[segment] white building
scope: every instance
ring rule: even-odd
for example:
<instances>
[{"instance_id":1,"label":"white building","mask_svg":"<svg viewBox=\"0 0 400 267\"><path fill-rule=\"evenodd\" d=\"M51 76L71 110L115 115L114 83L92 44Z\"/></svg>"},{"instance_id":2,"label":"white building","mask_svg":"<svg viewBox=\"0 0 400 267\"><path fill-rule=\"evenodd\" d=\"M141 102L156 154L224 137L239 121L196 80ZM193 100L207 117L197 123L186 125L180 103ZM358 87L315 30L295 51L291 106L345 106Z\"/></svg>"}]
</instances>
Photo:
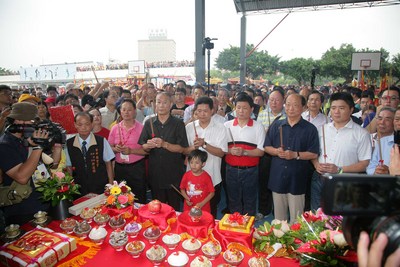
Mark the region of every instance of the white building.
<instances>
[{"instance_id":1,"label":"white building","mask_svg":"<svg viewBox=\"0 0 400 267\"><path fill-rule=\"evenodd\" d=\"M149 33L149 40L138 40L138 60L145 60L146 63L158 62L167 61L176 61L176 44L174 40L167 38L167 31L164 29L152 29Z\"/></svg>"}]
</instances>

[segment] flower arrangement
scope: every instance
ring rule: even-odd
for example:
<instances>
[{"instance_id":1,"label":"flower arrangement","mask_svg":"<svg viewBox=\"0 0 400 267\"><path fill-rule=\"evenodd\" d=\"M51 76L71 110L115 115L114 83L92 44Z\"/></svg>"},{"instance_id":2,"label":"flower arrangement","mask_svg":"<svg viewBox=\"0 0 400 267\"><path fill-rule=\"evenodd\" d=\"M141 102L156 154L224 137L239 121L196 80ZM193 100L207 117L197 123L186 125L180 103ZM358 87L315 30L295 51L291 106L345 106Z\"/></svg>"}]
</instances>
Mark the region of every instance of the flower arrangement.
<instances>
[{"instance_id":1,"label":"flower arrangement","mask_svg":"<svg viewBox=\"0 0 400 267\"><path fill-rule=\"evenodd\" d=\"M349 262L357 262L355 251L351 251L345 240L341 229L342 219L340 216L333 217L325 215L320 209L315 214L311 212L306 212L299 216L296 223L289 226L286 221L273 220L270 224L266 223L258 228L255 234L256 239L254 243L255 250L261 252L276 256L296 257L299 258L301 266L345 266Z\"/></svg>"},{"instance_id":2,"label":"flower arrangement","mask_svg":"<svg viewBox=\"0 0 400 267\"><path fill-rule=\"evenodd\" d=\"M135 195L132 193L131 189L128 185L127 186L125 181L122 181L119 183L115 181L114 180L113 184L107 184L105 188L105 195L107 196L106 205L109 207L115 208L119 209L124 208L130 205L133 205Z\"/></svg>"},{"instance_id":3,"label":"flower arrangement","mask_svg":"<svg viewBox=\"0 0 400 267\"><path fill-rule=\"evenodd\" d=\"M45 201L50 201L52 206L56 206L60 201L65 200L73 201L74 199L73 195L80 195L79 189L80 185L74 183L73 177L65 169L61 172L54 172L50 178L46 179L42 179L37 182L38 188L37 186L37 191L41 192L42 196L41 198Z\"/></svg>"}]
</instances>

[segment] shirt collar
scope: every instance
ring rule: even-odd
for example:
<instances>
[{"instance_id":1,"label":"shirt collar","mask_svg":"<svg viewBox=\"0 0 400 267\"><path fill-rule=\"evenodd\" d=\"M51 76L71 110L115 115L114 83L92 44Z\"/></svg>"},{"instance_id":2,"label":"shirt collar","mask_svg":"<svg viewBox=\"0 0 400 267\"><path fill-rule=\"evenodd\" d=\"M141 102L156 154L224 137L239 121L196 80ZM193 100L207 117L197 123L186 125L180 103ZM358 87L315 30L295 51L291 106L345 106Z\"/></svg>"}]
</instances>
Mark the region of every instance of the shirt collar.
<instances>
[{"instance_id":1,"label":"shirt collar","mask_svg":"<svg viewBox=\"0 0 400 267\"><path fill-rule=\"evenodd\" d=\"M252 125L253 127L253 123L254 123L252 119L250 117L247 123L247 126L251 127ZM236 118L234 118L233 126L237 126L238 124L238 119Z\"/></svg>"}]
</instances>

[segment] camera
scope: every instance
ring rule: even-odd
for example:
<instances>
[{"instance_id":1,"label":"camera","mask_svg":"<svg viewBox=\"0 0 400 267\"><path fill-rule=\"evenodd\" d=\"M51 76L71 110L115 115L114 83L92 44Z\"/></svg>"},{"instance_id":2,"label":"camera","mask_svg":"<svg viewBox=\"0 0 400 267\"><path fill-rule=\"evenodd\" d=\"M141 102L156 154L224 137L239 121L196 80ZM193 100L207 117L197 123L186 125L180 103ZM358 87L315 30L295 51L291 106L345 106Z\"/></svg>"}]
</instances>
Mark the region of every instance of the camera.
<instances>
[{"instance_id":1,"label":"camera","mask_svg":"<svg viewBox=\"0 0 400 267\"><path fill-rule=\"evenodd\" d=\"M394 143L398 145L399 147L400 145L400 130L396 130L398 131L394 131Z\"/></svg>"},{"instance_id":2,"label":"camera","mask_svg":"<svg viewBox=\"0 0 400 267\"><path fill-rule=\"evenodd\" d=\"M24 140L31 137L33 142L44 147L48 147L52 143L66 144L66 132L64 128L60 124L49 121L45 122L37 122L33 124L11 124L7 127L6 131L13 133L23 133ZM48 131L48 139L34 138L33 139L32 135L34 131L39 129Z\"/></svg>"},{"instance_id":3,"label":"camera","mask_svg":"<svg viewBox=\"0 0 400 267\"><path fill-rule=\"evenodd\" d=\"M354 248L357 248L358 239L361 231L366 231L369 235L372 242L378 237L379 233L385 233L388 237L389 241L384 252L384 260L400 246L400 177L385 175L346 174L345 174L326 174L322 193L321 203L324 213L331 215L343 215L343 233L348 244Z\"/></svg>"}]
</instances>

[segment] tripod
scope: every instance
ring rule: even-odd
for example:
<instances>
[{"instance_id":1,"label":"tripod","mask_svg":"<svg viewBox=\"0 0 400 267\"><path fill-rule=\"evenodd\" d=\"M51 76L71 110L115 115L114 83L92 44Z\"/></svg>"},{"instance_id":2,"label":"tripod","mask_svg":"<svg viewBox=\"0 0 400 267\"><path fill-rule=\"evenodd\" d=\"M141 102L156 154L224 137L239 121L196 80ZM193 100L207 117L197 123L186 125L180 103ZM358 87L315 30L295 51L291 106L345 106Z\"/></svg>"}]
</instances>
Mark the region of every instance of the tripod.
<instances>
[{"instance_id":1,"label":"tripod","mask_svg":"<svg viewBox=\"0 0 400 267\"><path fill-rule=\"evenodd\" d=\"M208 83L208 92L210 89L210 56L211 54L210 49L211 51L214 47L214 43L210 42L213 40L219 40L216 38L211 38L207 37L204 39L203 46L203 55L205 55L205 51L207 48L207 68L208 74L207 76L208 80L207 85Z\"/></svg>"}]
</instances>

